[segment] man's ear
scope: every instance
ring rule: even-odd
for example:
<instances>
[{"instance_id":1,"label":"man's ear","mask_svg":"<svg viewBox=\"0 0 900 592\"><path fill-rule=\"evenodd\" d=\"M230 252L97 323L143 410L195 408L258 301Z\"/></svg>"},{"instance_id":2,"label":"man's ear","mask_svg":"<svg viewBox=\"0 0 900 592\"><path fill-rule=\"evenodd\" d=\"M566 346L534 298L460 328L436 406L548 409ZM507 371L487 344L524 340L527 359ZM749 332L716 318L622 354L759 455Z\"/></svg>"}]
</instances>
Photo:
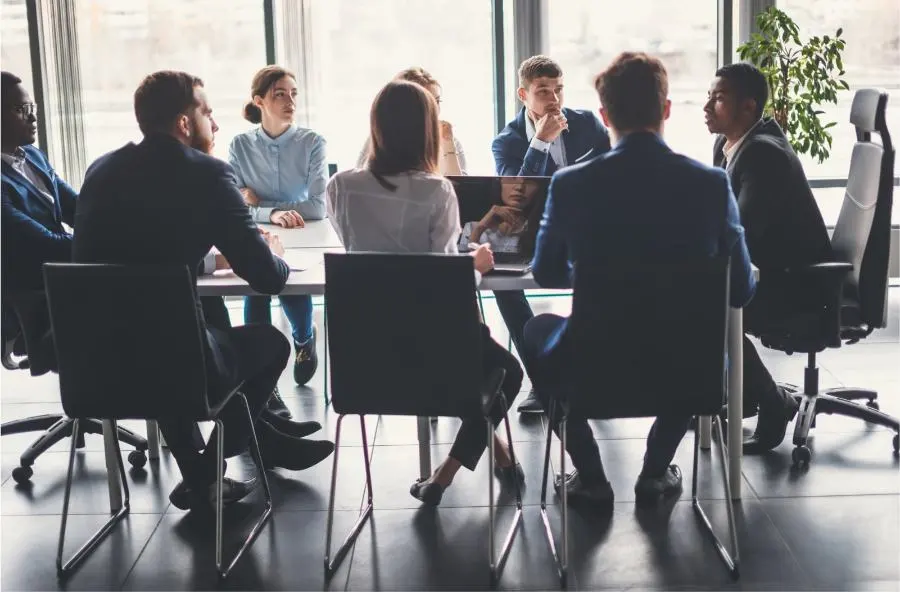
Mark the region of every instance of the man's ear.
<instances>
[{"instance_id":1,"label":"man's ear","mask_svg":"<svg viewBox=\"0 0 900 592\"><path fill-rule=\"evenodd\" d=\"M176 130L182 135L189 138L191 135L191 129L190 120L187 115L181 114L176 121Z\"/></svg>"},{"instance_id":2,"label":"man's ear","mask_svg":"<svg viewBox=\"0 0 900 592\"><path fill-rule=\"evenodd\" d=\"M663 108L663 113L662 113L664 122L670 118L672 104L670 99L666 99Z\"/></svg>"},{"instance_id":3,"label":"man's ear","mask_svg":"<svg viewBox=\"0 0 900 592\"><path fill-rule=\"evenodd\" d=\"M604 124L607 128L611 128L610 123L608 115L606 110L602 107L600 107L599 112L602 120Z\"/></svg>"},{"instance_id":4,"label":"man's ear","mask_svg":"<svg viewBox=\"0 0 900 592\"><path fill-rule=\"evenodd\" d=\"M527 92L525 88L520 86L517 90L517 96L520 101L524 104L526 100Z\"/></svg>"}]
</instances>

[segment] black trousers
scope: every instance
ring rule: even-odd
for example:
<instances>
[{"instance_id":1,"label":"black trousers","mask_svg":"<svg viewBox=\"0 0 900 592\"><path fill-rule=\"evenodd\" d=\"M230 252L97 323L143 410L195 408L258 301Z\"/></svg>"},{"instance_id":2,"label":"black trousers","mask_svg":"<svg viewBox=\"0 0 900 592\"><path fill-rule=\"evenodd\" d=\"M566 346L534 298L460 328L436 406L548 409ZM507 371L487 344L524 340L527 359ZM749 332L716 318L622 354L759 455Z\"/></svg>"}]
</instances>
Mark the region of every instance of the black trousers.
<instances>
[{"instance_id":1,"label":"black trousers","mask_svg":"<svg viewBox=\"0 0 900 592\"><path fill-rule=\"evenodd\" d=\"M482 324L483 375L486 379L496 368L503 368L506 372L501 388L507 403L510 407L520 390L524 375L523 371L518 361L510 352L495 341L491 336L488 327ZM487 438L485 421L483 417L464 418L449 455L470 470L474 470L488 443ZM491 417L495 428L503 419L505 409L497 402L491 410Z\"/></svg>"},{"instance_id":2,"label":"black trousers","mask_svg":"<svg viewBox=\"0 0 900 592\"><path fill-rule=\"evenodd\" d=\"M566 388L568 358L566 340L562 336L567 319L554 314L543 314L537 316L525 326L525 363L545 409L551 410L549 421L554 432L559 436L559 425L562 406L555 400ZM642 474L649 477L660 477L670 464L690 424L692 415L671 415L657 417L648 434ZM575 468L586 483L606 480L598 446L587 420L573 411L569 413L566 426L566 449ZM603 376L597 376L598 387L602 386ZM627 396L627 393L614 393L610 396Z\"/></svg>"},{"instance_id":3,"label":"black trousers","mask_svg":"<svg viewBox=\"0 0 900 592\"><path fill-rule=\"evenodd\" d=\"M226 355L226 359L233 360L237 368L225 368L216 376L208 376L209 384L222 385L207 393L212 406L242 381L241 392L246 396L252 417L256 419L264 408L289 360L291 353L290 343L278 329L269 325L247 325L228 329L208 328L213 340ZM196 422L173 419L159 422L160 427L185 481L192 488L201 488L214 482L216 473L215 429L210 439L210 444L202 453L198 448ZM226 458L242 453L247 449L250 433L243 402L233 397L220 414L224 427L224 454Z\"/></svg>"}]
</instances>

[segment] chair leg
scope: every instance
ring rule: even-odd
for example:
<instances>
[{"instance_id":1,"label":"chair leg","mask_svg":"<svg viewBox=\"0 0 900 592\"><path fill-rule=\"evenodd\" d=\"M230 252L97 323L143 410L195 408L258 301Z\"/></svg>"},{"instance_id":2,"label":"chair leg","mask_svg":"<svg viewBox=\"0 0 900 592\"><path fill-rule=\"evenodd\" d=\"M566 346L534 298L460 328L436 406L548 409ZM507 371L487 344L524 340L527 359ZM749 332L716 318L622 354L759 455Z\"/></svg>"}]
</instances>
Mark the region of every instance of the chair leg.
<instances>
[{"instance_id":1,"label":"chair leg","mask_svg":"<svg viewBox=\"0 0 900 592\"><path fill-rule=\"evenodd\" d=\"M495 447L494 440L494 428L491 416L486 416L489 459L489 558L491 585L495 585L499 578L518 531L522 516L522 508L521 487L516 479L516 510L498 557L495 552L495 538L496 512L494 492L494 478L493 480ZM501 393L498 399L503 408L503 417L513 466L515 466L515 456L513 452L511 429L509 424L507 402Z\"/></svg>"},{"instance_id":2,"label":"chair leg","mask_svg":"<svg viewBox=\"0 0 900 592\"><path fill-rule=\"evenodd\" d=\"M567 586L568 565L568 501L565 489L561 492L562 517L561 522L562 537L559 553L558 551L547 511L546 502L549 472L550 468L550 456L553 431L548 424L542 481L541 504L541 515L547 540L557 569L561 587ZM559 425L560 441L560 470L564 480L566 472L566 417L562 417ZM554 421L556 404L553 400L548 415L548 422Z\"/></svg>"},{"instance_id":3,"label":"chair leg","mask_svg":"<svg viewBox=\"0 0 900 592\"><path fill-rule=\"evenodd\" d=\"M124 499L122 505L99 530L95 532L69 560L63 562L63 556L71 490L72 487L76 446L76 438L71 438L70 451L60 528L59 540L56 560L57 576L62 578L72 573L81 563L100 543L111 532L112 528L130 512L130 495L121 454L117 454L117 463ZM73 423L73 431L79 430L79 420L75 419ZM116 427L115 420L111 424Z\"/></svg>"},{"instance_id":4,"label":"chair leg","mask_svg":"<svg viewBox=\"0 0 900 592\"><path fill-rule=\"evenodd\" d=\"M160 432L156 421L148 420L146 423L147 432L148 456L150 460L158 460L160 453Z\"/></svg>"},{"instance_id":5,"label":"chair leg","mask_svg":"<svg viewBox=\"0 0 900 592\"><path fill-rule=\"evenodd\" d=\"M216 568L221 579L226 578L247 549L251 546L258 536L271 516L273 506L271 492L263 462L254 426L254 420L245 395L239 391L234 395L242 401L250 429L250 451L263 486L265 506L264 511L230 561L223 570L223 505L224 453L224 435L223 424L220 419L216 419L217 431L217 470L216 493Z\"/></svg>"},{"instance_id":6,"label":"chair leg","mask_svg":"<svg viewBox=\"0 0 900 592\"><path fill-rule=\"evenodd\" d=\"M338 470L338 462L341 431L341 426L345 415L340 415L336 424L335 447L327 518L324 568L326 581L330 579L356 540L363 526L372 514L373 506L371 471L365 422L365 416L360 415L360 421L366 480L367 502L350 532L332 558L331 553L336 485Z\"/></svg>"},{"instance_id":7,"label":"chair leg","mask_svg":"<svg viewBox=\"0 0 900 592\"><path fill-rule=\"evenodd\" d=\"M329 376L328 353L328 329L327 304L324 295L323 298L323 344L324 348L323 355L323 368L324 390L324 400L326 407L330 404L329 393Z\"/></svg>"},{"instance_id":8,"label":"chair leg","mask_svg":"<svg viewBox=\"0 0 900 592\"><path fill-rule=\"evenodd\" d=\"M698 496L698 477L700 441L695 436L694 447L692 489L692 504L704 527L713 540L719 555L729 570L731 577L735 580L739 578L739 551L729 476L728 464L725 452L724 436L718 416L713 416L712 421L715 431L719 459L722 470L723 482L726 495L725 499L732 550L730 554L716 535L708 518L700 504Z\"/></svg>"}]
</instances>

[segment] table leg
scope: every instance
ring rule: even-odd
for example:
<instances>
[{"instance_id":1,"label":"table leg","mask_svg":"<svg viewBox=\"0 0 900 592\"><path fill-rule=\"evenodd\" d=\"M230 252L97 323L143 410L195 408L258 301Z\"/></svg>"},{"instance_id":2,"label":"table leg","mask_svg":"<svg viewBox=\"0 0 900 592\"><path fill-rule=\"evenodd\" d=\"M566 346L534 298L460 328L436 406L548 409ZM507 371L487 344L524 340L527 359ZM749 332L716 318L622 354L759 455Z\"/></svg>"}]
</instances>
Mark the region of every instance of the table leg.
<instances>
[{"instance_id":1,"label":"table leg","mask_svg":"<svg viewBox=\"0 0 900 592\"><path fill-rule=\"evenodd\" d=\"M109 420L102 420L105 458L107 471L110 506L111 513L114 513L121 509L123 504L122 495L122 489L118 465L118 460L116 456L121 454L118 441L117 434L113 427L113 422Z\"/></svg>"},{"instance_id":2,"label":"table leg","mask_svg":"<svg viewBox=\"0 0 900 592\"><path fill-rule=\"evenodd\" d=\"M733 308L729 311L728 334L729 345L728 352L728 396L727 400L728 414L728 447L729 475L733 500L741 500L742 466L742 436L743 402L743 334L742 310Z\"/></svg>"},{"instance_id":3,"label":"table leg","mask_svg":"<svg viewBox=\"0 0 900 592\"><path fill-rule=\"evenodd\" d=\"M700 440L700 448L704 450L709 450L711 447L711 418L708 416L701 416L699 419L699 432L698 436Z\"/></svg>"},{"instance_id":4,"label":"table leg","mask_svg":"<svg viewBox=\"0 0 900 592\"><path fill-rule=\"evenodd\" d=\"M430 441L430 422L428 417L417 417L419 452L420 474L421 478L427 478L431 476Z\"/></svg>"}]
</instances>

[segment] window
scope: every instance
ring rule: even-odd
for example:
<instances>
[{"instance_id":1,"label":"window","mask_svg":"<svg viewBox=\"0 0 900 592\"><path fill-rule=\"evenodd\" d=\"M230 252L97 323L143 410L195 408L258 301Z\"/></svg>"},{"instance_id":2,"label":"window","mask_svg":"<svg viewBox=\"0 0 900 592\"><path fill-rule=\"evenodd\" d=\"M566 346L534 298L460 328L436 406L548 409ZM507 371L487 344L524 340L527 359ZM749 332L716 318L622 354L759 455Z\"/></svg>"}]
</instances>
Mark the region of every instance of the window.
<instances>
[{"instance_id":1,"label":"window","mask_svg":"<svg viewBox=\"0 0 900 592\"><path fill-rule=\"evenodd\" d=\"M713 140L704 126L702 109L717 63L717 4L711 0L682 0L674 10L672 0L634 0L625 11L611 1L585 0L554 0L549 3L549 55L560 64L565 74L565 105L571 108L598 110L599 103L593 84L593 77L609 64L616 55L625 50L644 51L661 59L668 70L672 112L665 129L666 140L673 149L705 162L711 162Z\"/></svg>"},{"instance_id":2,"label":"window","mask_svg":"<svg viewBox=\"0 0 900 592\"><path fill-rule=\"evenodd\" d=\"M265 65L265 34L262 3L257 0L229 0L226 10L220 0L79 0L76 4L79 61L82 79L85 140L88 164L103 154L141 137L133 111L133 93L144 76L154 71L164 69L184 70L201 78L208 94L214 117L220 128L214 152L218 157L226 157L228 144L233 136L249 128L250 124L242 118L242 107L248 99L251 80L256 70Z\"/></svg>"},{"instance_id":3,"label":"window","mask_svg":"<svg viewBox=\"0 0 900 592\"><path fill-rule=\"evenodd\" d=\"M494 134L494 113L491 3L486 0L433 0L425 4L419 0L384 0L377 2L361 2L357 0L329 0L312 3L313 68L315 95L311 97L310 126L324 135L328 143L328 159L343 169L354 167L369 132L369 114L372 101L381 87L398 72L408 67L421 66L432 74L442 86L441 118L450 122L464 149L469 174L494 174L494 167L490 147Z\"/></svg>"},{"instance_id":4,"label":"window","mask_svg":"<svg viewBox=\"0 0 900 592\"><path fill-rule=\"evenodd\" d=\"M3 0L0 9L2 16L0 20L0 60L3 70L11 72L19 77L30 94L34 97L26 7L25 0Z\"/></svg>"}]
</instances>

